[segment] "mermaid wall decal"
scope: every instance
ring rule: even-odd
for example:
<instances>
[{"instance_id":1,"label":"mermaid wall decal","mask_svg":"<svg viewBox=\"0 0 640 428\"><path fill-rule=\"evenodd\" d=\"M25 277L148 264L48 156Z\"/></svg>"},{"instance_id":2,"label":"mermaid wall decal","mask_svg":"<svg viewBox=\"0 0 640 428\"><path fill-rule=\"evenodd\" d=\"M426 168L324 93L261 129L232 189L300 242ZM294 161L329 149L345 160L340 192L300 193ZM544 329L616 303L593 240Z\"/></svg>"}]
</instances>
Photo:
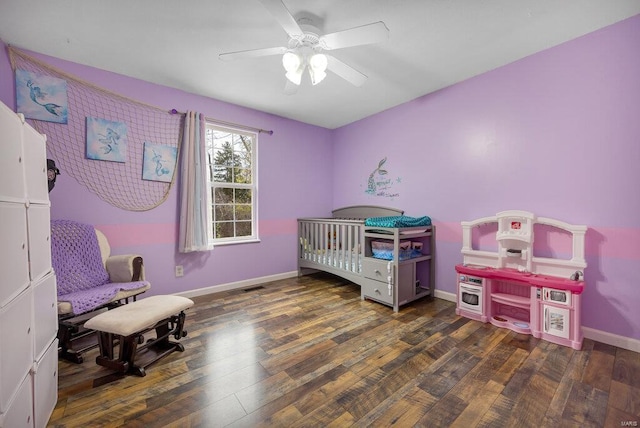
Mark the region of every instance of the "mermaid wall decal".
<instances>
[{"instance_id":1,"label":"mermaid wall decal","mask_svg":"<svg viewBox=\"0 0 640 428\"><path fill-rule=\"evenodd\" d=\"M394 184L402 182L400 176L393 180L387 177L388 173L384 166L387 161L387 157L380 160L377 166L369 175L367 182L367 186L365 193L376 196L391 198L399 196L399 193L391 191Z\"/></svg>"}]
</instances>

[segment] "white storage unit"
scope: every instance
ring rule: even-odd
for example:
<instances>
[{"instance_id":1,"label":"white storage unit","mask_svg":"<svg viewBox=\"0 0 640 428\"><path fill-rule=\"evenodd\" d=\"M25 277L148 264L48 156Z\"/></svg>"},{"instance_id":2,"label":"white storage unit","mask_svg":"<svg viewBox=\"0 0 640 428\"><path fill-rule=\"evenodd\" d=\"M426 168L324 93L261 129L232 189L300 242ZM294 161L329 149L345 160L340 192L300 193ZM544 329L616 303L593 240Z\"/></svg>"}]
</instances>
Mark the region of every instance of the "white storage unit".
<instances>
[{"instance_id":1,"label":"white storage unit","mask_svg":"<svg viewBox=\"0 0 640 428\"><path fill-rule=\"evenodd\" d=\"M58 341L56 337L41 357L35 363L33 373L33 395L34 427L46 427L48 422L57 402L58 372Z\"/></svg>"},{"instance_id":2,"label":"white storage unit","mask_svg":"<svg viewBox=\"0 0 640 428\"><path fill-rule=\"evenodd\" d=\"M2 241L0 248L0 270L3 276L0 286L0 342L0 427L45 427L57 400L57 319L56 280L51 264L50 229L50 205L48 196L45 136L38 133L21 116L0 102L0 219L0 234Z\"/></svg>"}]
</instances>

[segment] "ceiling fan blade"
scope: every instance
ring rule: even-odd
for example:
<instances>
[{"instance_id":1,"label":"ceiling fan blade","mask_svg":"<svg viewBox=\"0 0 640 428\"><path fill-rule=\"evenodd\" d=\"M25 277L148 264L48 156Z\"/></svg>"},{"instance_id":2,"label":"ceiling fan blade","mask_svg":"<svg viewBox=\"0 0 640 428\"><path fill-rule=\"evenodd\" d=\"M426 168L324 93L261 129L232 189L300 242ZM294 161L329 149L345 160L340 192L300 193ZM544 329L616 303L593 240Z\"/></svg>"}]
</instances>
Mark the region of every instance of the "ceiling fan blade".
<instances>
[{"instance_id":1,"label":"ceiling fan blade","mask_svg":"<svg viewBox=\"0 0 640 428\"><path fill-rule=\"evenodd\" d=\"M350 66L330 55L325 55L327 56L328 64L327 68L331 71L349 82L355 86L358 87L362 86L366 81L368 77Z\"/></svg>"},{"instance_id":2,"label":"ceiling fan blade","mask_svg":"<svg viewBox=\"0 0 640 428\"><path fill-rule=\"evenodd\" d=\"M274 47L270 48L258 49L224 53L219 55L219 59L225 61L229 61L233 60L242 59L254 58L273 55L283 54L287 51L287 47Z\"/></svg>"},{"instance_id":3,"label":"ceiling fan blade","mask_svg":"<svg viewBox=\"0 0 640 428\"><path fill-rule=\"evenodd\" d=\"M383 21L378 22L324 35L320 37L320 44L324 49L329 50L339 49L354 46L381 42L387 40L389 36L389 31Z\"/></svg>"},{"instance_id":4,"label":"ceiling fan blade","mask_svg":"<svg viewBox=\"0 0 640 428\"><path fill-rule=\"evenodd\" d=\"M285 83L284 93L287 95L292 95L297 93L299 86L294 84L290 80L286 79L286 85Z\"/></svg>"},{"instance_id":5,"label":"ceiling fan blade","mask_svg":"<svg viewBox=\"0 0 640 428\"><path fill-rule=\"evenodd\" d=\"M259 0L284 29L290 37L302 36L303 32L294 18L281 0Z\"/></svg>"}]
</instances>

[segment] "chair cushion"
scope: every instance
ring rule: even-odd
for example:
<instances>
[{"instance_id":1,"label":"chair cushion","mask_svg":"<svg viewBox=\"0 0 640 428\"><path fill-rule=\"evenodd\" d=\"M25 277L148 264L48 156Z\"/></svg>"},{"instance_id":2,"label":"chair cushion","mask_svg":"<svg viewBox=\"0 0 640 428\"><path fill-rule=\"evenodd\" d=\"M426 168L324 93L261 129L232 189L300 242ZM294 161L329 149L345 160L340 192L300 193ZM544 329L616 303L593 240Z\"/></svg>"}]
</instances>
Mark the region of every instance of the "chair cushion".
<instances>
[{"instance_id":1,"label":"chair cushion","mask_svg":"<svg viewBox=\"0 0 640 428\"><path fill-rule=\"evenodd\" d=\"M115 302L141 294L150 289L150 284L147 284L135 289L127 290L122 290L118 291L116 295L112 299L105 303L110 303ZM59 315L74 314L73 308L70 301L59 300L65 296L58 296L58 301L57 306Z\"/></svg>"},{"instance_id":2,"label":"chair cushion","mask_svg":"<svg viewBox=\"0 0 640 428\"><path fill-rule=\"evenodd\" d=\"M152 327L158 322L177 314L186 309L193 306L194 302L186 297L171 295L161 295L150 297L118 307L114 309L101 313L87 321L84 326L89 329L120 335L125 337L145 330Z\"/></svg>"},{"instance_id":3,"label":"chair cushion","mask_svg":"<svg viewBox=\"0 0 640 428\"><path fill-rule=\"evenodd\" d=\"M69 302L72 308L73 314L78 315L95 309L113 300L118 293L123 290L136 290L134 294L138 294L144 290L138 291L137 290L142 288L147 289L150 283L146 281L134 281L136 282L116 283L110 283L96 287L58 295L58 300Z\"/></svg>"}]
</instances>

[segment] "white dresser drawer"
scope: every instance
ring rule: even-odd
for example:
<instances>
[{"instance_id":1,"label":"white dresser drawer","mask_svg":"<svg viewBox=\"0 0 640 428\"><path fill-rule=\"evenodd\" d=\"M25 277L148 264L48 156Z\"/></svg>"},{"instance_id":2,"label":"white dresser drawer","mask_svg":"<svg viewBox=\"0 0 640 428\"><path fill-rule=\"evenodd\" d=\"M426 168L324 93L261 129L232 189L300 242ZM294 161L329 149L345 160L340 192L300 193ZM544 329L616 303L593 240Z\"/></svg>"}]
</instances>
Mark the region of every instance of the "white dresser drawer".
<instances>
[{"instance_id":1,"label":"white dresser drawer","mask_svg":"<svg viewBox=\"0 0 640 428\"><path fill-rule=\"evenodd\" d=\"M56 278L52 271L34 284L34 318L33 322L34 348L34 355L36 360L38 360L57 335L57 301Z\"/></svg>"},{"instance_id":2,"label":"white dresser drawer","mask_svg":"<svg viewBox=\"0 0 640 428\"><path fill-rule=\"evenodd\" d=\"M56 338L51 344L41 359L37 361L34 376L34 406L35 428L45 428L55 407L58 397L57 393L58 389L58 341Z\"/></svg>"},{"instance_id":3,"label":"white dresser drawer","mask_svg":"<svg viewBox=\"0 0 640 428\"><path fill-rule=\"evenodd\" d=\"M10 401L22 381L33 365L33 348L32 323L33 294L31 288L28 288L0 310L0 341L2 348L0 355L0 412L5 412Z\"/></svg>"},{"instance_id":4,"label":"white dresser drawer","mask_svg":"<svg viewBox=\"0 0 640 428\"><path fill-rule=\"evenodd\" d=\"M30 204L27 209L28 232L29 244L29 254L30 276L31 280L36 280L42 277L51 271L52 267L51 260L51 235L50 208L48 205Z\"/></svg>"},{"instance_id":5,"label":"white dresser drawer","mask_svg":"<svg viewBox=\"0 0 640 428\"><path fill-rule=\"evenodd\" d=\"M0 245L0 271L2 275L2 282L0 285L0 307L4 306L9 301L14 298L29 285L29 276L27 226L26 211L23 203L14 203L0 202L0 235L2 238L2 245Z\"/></svg>"}]
</instances>

